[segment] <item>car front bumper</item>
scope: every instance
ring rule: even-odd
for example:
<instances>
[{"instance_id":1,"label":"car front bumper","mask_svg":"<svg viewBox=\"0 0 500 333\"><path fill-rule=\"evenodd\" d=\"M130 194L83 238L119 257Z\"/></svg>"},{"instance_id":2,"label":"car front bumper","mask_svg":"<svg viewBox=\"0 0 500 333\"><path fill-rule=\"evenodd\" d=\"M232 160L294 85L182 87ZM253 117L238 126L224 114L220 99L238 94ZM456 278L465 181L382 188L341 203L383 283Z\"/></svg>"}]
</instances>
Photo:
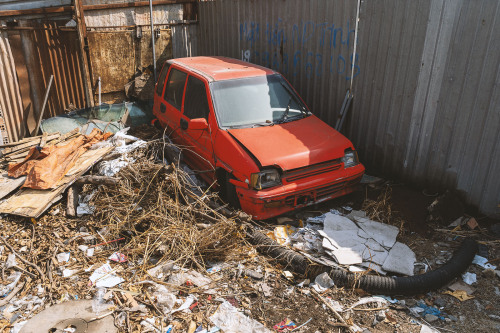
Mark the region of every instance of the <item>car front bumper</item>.
<instances>
[{"instance_id":1,"label":"car front bumper","mask_svg":"<svg viewBox=\"0 0 500 333\"><path fill-rule=\"evenodd\" d=\"M237 187L236 190L242 210L257 220L263 220L283 214L292 210L326 201L353 192L358 186L365 169L361 163L353 167L328 173L322 174L299 183L291 183L268 189L259 191Z\"/></svg>"}]
</instances>

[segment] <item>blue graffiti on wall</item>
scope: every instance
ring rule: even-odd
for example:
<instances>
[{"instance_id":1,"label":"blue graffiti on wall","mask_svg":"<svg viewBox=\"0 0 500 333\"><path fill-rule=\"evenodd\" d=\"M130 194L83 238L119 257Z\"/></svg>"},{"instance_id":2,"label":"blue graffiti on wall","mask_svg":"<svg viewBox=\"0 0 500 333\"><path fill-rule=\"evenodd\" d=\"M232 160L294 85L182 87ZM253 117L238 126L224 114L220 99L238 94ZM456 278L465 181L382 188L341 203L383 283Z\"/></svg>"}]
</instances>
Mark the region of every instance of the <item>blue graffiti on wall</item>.
<instances>
[{"instance_id":1,"label":"blue graffiti on wall","mask_svg":"<svg viewBox=\"0 0 500 333\"><path fill-rule=\"evenodd\" d=\"M320 77L325 74L337 74L343 76L347 80L351 80L351 69L354 65L353 77L358 76L361 71L359 64L359 54L349 54L349 46L353 45L355 31L348 20L344 27L325 22L319 23L311 21L301 22L285 29L283 20L279 17L276 23L272 24L268 23L262 24L253 21L240 23L239 34L243 49L242 54L243 60L254 62L281 72L286 75L296 76L303 70L307 78ZM318 44L320 52L316 50Z\"/></svg>"}]
</instances>

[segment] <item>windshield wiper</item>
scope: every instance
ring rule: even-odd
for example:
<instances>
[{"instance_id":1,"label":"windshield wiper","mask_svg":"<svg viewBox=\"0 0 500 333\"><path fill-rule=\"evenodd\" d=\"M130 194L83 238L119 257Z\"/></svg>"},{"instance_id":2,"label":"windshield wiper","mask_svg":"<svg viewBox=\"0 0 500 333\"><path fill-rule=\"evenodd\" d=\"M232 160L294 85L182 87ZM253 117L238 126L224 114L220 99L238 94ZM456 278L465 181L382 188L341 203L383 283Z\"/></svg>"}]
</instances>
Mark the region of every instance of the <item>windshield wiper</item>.
<instances>
[{"instance_id":1,"label":"windshield wiper","mask_svg":"<svg viewBox=\"0 0 500 333\"><path fill-rule=\"evenodd\" d=\"M288 117L288 114L290 110L291 104L293 97L294 96L290 97L288 104L284 112L278 121L275 122L279 124L281 123L284 123Z\"/></svg>"},{"instance_id":2,"label":"windshield wiper","mask_svg":"<svg viewBox=\"0 0 500 333\"><path fill-rule=\"evenodd\" d=\"M292 98L296 101L299 106L301 113L305 114L304 115L304 117L308 115L308 112L302 102L296 95L292 89L287 85L284 82L280 81L280 84L285 88ZM290 103L289 104L290 106Z\"/></svg>"}]
</instances>

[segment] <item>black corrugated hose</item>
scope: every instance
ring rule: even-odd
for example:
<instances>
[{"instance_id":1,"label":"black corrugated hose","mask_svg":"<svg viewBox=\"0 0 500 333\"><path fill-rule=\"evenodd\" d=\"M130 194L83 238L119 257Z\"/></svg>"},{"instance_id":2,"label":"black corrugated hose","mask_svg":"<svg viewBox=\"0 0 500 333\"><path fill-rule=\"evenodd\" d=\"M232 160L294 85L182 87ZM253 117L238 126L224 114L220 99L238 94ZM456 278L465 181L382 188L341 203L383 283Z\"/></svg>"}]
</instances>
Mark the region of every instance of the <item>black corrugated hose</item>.
<instances>
[{"instance_id":1,"label":"black corrugated hose","mask_svg":"<svg viewBox=\"0 0 500 333\"><path fill-rule=\"evenodd\" d=\"M304 256L282 246L262 233L256 230L252 227L248 227L246 231L250 242L255 245L258 251L262 253L270 256L299 274L303 274L312 279L322 272L327 272L337 286L360 288L371 293L379 293L389 295L404 295L425 293L442 287L466 270L471 263L478 249L478 245L475 240L468 238L463 241L460 247L446 264L436 269L419 275L406 277L395 277L368 275L347 272L343 270L320 265L313 263Z\"/></svg>"}]
</instances>

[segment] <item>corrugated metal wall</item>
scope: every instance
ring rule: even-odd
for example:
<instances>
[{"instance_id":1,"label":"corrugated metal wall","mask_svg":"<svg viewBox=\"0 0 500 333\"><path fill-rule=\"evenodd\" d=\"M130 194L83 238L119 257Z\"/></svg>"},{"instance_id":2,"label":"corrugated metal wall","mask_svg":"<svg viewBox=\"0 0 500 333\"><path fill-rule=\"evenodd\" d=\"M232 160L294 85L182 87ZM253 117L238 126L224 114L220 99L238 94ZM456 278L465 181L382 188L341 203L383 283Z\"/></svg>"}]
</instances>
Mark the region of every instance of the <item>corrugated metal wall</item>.
<instances>
[{"instance_id":1,"label":"corrugated metal wall","mask_svg":"<svg viewBox=\"0 0 500 333\"><path fill-rule=\"evenodd\" d=\"M200 19L199 55L222 55L242 59L275 69L285 75L306 101L309 107L315 111L321 118L332 123L336 117L335 111L339 109L349 84L354 38L356 2L351 0L330 1L320 0L307 1L297 0L276 1L260 0L249 1L241 0L227 0L199 3ZM363 70L356 66L355 76Z\"/></svg>"},{"instance_id":2,"label":"corrugated metal wall","mask_svg":"<svg viewBox=\"0 0 500 333\"><path fill-rule=\"evenodd\" d=\"M2 140L0 144L16 141L25 134L25 130L23 120L23 109L14 62L9 42L7 37L7 33L0 31L0 128Z\"/></svg>"},{"instance_id":3,"label":"corrugated metal wall","mask_svg":"<svg viewBox=\"0 0 500 333\"><path fill-rule=\"evenodd\" d=\"M500 2L493 0L425 0L421 1L397 0L361 1L357 52L353 60L354 31L357 2L320 0L219 0L199 3L200 17L199 55L221 55L244 59L278 70L290 80L315 113L330 124L334 124L351 79L351 66L354 59L354 104L345 131L355 144L364 163L372 170L413 182L418 185L457 189L465 192L468 202L479 207L482 212L500 217L500 88Z\"/></svg>"}]
</instances>

